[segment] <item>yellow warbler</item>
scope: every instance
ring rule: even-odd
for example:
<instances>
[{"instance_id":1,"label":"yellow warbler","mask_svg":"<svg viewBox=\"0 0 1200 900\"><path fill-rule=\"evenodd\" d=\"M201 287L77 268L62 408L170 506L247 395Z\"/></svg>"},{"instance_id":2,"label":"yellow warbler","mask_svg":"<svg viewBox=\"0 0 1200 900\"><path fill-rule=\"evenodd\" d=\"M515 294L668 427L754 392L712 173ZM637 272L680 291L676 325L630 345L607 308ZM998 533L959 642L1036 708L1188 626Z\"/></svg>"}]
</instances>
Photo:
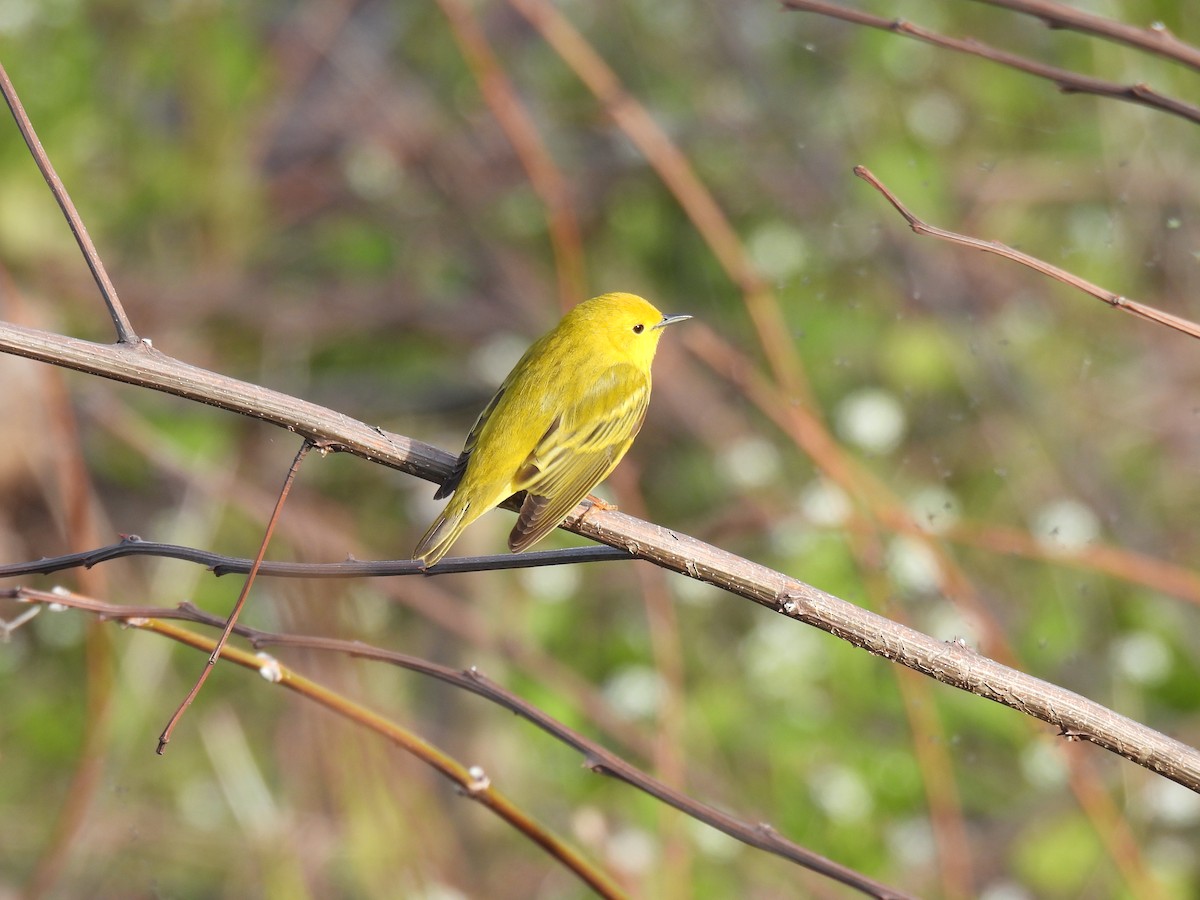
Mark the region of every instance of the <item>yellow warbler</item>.
<instances>
[{"instance_id":1,"label":"yellow warbler","mask_svg":"<svg viewBox=\"0 0 1200 900\"><path fill-rule=\"evenodd\" d=\"M581 303L566 314L556 327L532 344L480 414L449 477L435 494L435 499L454 496L417 544L412 556L428 567L436 564L470 523L517 492L527 492L508 542L513 553L525 550L549 533L622 459L643 423L651 391L651 366L664 326L690 318L685 315L665 316L643 298L627 293L609 293Z\"/></svg>"}]
</instances>

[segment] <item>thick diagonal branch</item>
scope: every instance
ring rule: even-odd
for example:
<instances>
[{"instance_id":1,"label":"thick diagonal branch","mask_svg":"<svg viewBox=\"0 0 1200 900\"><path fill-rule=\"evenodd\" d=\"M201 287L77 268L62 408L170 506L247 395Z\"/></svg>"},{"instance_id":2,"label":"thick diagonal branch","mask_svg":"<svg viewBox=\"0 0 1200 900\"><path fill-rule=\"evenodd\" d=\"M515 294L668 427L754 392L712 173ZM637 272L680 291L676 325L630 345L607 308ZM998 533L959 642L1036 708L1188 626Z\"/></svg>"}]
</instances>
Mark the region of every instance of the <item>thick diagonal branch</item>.
<instances>
[{"instance_id":1,"label":"thick diagonal branch","mask_svg":"<svg viewBox=\"0 0 1200 900\"><path fill-rule=\"evenodd\" d=\"M1200 793L1200 752L1079 695L989 659L957 641L944 642L875 614L784 574L688 536L616 511L580 506L564 524L567 529L763 605L782 614L814 626L863 649L941 681L1053 724L1069 740L1088 740ZM453 459L450 454L404 436L388 434L335 411L277 392L185 364L146 346L102 345L0 322L0 350L109 378L154 389L269 421L335 450L343 450L434 482L443 480Z\"/></svg>"}]
</instances>

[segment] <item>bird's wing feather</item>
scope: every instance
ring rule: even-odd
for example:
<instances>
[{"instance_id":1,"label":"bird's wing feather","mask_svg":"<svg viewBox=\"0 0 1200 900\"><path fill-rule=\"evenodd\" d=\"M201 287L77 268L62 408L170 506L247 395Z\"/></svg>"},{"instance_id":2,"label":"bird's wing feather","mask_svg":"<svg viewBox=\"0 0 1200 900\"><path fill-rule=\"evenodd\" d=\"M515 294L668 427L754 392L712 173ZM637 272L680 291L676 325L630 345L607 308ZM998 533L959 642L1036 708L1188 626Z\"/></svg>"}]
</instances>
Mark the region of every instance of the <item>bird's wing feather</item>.
<instances>
[{"instance_id":1,"label":"bird's wing feather","mask_svg":"<svg viewBox=\"0 0 1200 900\"><path fill-rule=\"evenodd\" d=\"M478 417L464 444L464 448L455 462L451 472L433 496L435 500L442 499L451 495L461 482L466 470L467 465L476 446L480 432L505 393L508 386L507 380L496 392Z\"/></svg>"},{"instance_id":2,"label":"bird's wing feather","mask_svg":"<svg viewBox=\"0 0 1200 900\"><path fill-rule=\"evenodd\" d=\"M643 423L650 396L650 379L645 373L630 364L616 367L593 385L578 402L565 409L554 420L520 468L514 481L514 489L526 491L527 496L509 540L510 549L519 552L535 543L556 527L583 497L612 470L626 452Z\"/></svg>"}]
</instances>

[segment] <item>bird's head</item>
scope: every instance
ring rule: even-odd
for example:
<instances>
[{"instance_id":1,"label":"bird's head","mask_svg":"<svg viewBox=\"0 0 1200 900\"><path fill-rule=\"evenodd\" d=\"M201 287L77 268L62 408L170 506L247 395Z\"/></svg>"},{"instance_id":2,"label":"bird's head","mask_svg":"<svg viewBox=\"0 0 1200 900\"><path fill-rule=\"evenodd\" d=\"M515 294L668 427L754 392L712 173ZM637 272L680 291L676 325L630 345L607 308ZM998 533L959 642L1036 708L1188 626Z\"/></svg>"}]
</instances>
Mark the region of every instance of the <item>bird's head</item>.
<instances>
[{"instance_id":1,"label":"bird's head","mask_svg":"<svg viewBox=\"0 0 1200 900\"><path fill-rule=\"evenodd\" d=\"M641 368L650 369L664 327L691 318L689 315L665 315L644 299L634 294L618 292L602 295L577 305L569 315L594 338L602 338L617 357Z\"/></svg>"}]
</instances>

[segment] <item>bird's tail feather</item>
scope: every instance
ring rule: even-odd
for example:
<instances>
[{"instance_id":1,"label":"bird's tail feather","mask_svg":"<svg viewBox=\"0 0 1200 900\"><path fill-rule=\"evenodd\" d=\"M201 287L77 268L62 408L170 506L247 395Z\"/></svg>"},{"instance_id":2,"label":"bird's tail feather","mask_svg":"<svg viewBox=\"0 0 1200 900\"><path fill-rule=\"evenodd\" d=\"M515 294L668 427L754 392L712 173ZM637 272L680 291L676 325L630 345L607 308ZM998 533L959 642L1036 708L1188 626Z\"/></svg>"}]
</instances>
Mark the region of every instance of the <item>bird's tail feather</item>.
<instances>
[{"instance_id":1,"label":"bird's tail feather","mask_svg":"<svg viewBox=\"0 0 1200 900\"><path fill-rule=\"evenodd\" d=\"M441 560L472 519L467 515L470 507L469 503L458 508L453 502L438 516L420 540L413 552L412 559L421 561L424 568L429 568Z\"/></svg>"}]
</instances>

